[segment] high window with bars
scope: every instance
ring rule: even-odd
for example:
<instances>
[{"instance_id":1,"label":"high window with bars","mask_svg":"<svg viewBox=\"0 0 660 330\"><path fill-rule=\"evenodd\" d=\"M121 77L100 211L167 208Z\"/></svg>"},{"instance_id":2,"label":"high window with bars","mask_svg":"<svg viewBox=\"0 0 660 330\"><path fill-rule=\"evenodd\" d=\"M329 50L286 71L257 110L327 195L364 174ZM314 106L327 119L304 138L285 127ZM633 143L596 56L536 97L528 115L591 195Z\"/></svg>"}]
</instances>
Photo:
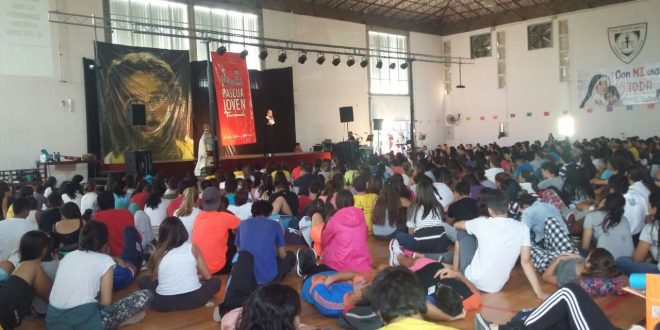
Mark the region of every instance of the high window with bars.
<instances>
[{"instance_id":1,"label":"high window with bars","mask_svg":"<svg viewBox=\"0 0 660 330\"><path fill-rule=\"evenodd\" d=\"M140 29L140 24L158 25L167 26L175 26L184 28L188 27L187 5L175 2L156 0L110 0L110 11L113 22L111 27L128 26L132 23L137 23L132 27L135 29ZM145 33L134 33L113 28L112 43L134 46L179 50L188 50L190 46L188 39L174 36L163 36ZM186 36L175 29L161 28L157 31L167 34ZM143 27L141 28L146 31L147 29ZM120 23L115 21L123 21Z\"/></svg>"},{"instance_id":2,"label":"high window with bars","mask_svg":"<svg viewBox=\"0 0 660 330\"><path fill-rule=\"evenodd\" d=\"M372 31L368 31L369 47L369 52L371 57L370 64L370 92L373 94L383 94L406 95L409 93L408 88L408 74L407 69L401 69L400 66L406 59L403 54L407 53L407 43L406 36ZM382 67L378 69L378 63L382 61ZM393 63L394 69L389 68Z\"/></svg>"},{"instance_id":3,"label":"high window with bars","mask_svg":"<svg viewBox=\"0 0 660 330\"><path fill-rule=\"evenodd\" d=\"M260 69L261 65L260 59L258 58L259 48L255 46L244 46L244 43L258 43L258 41L249 37L259 37L259 20L257 15L200 6L194 6L196 28L200 30L210 30L233 35L222 39L231 40L233 43L223 45L231 52L238 53L246 49L250 55L246 58L248 69ZM206 60L206 46L203 40L196 40L196 47L198 60Z\"/></svg>"},{"instance_id":4,"label":"high window with bars","mask_svg":"<svg viewBox=\"0 0 660 330\"><path fill-rule=\"evenodd\" d=\"M155 0L110 0L110 13L112 19L121 21L121 23L113 22L113 27L124 26L130 26L139 28L141 23L158 26L174 26L185 28L189 27L188 10L194 10L195 26L196 30L214 31L232 35L230 36L213 35L214 37L232 41L233 43L223 44L231 52L240 52L244 49L248 50L247 64L249 69L261 69L261 63L257 55L259 51L258 47L243 45L245 43L257 43L258 41L250 37L259 37L259 17L254 14L200 6L189 7L185 4L173 1ZM186 50L190 49L191 44L184 30L157 27L149 29L173 35L171 36L163 36L145 33L143 34L113 29L112 43L134 46L159 48L163 49ZM195 40L196 60L207 60L206 47L204 40ZM211 51L215 51L219 44L211 43Z\"/></svg>"}]
</instances>

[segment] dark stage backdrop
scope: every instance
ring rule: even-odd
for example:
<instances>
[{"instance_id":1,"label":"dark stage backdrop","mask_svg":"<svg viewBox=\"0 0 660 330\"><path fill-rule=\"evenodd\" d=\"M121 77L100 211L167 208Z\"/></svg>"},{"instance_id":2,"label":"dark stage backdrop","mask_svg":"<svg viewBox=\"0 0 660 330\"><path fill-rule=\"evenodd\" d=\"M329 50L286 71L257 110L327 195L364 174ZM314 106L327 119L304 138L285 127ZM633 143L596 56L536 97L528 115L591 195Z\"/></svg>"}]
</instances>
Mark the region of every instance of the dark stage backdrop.
<instances>
[{"instance_id":1,"label":"dark stage backdrop","mask_svg":"<svg viewBox=\"0 0 660 330\"><path fill-rule=\"evenodd\" d=\"M277 135L273 145L272 153L292 152L296 142L295 129L295 115L293 97L293 79L292 68L284 68L260 71L250 70L249 72L257 138L257 143L235 146L221 147L221 161L223 156L254 154L264 154L265 116L267 108L272 108L275 116L277 128ZM193 119L195 150L198 150L199 139L203 131L203 124L210 124L207 73L207 62L203 61L191 62L192 86Z\"/></svg>"},{"instance_id":2,"label":"dark stage backdrop","mask_svg":"<svg viewBox=\"0 0 660 330\"><path fill-rule=\"evenodd\" d=\"M264 153L265 114L267 107L272 107L276 115L278 137L274 144L274 153L292 152L296 142L295 129L295 116L293 98L293 83L292 68L284 68L261 71L249 70L257 137L257 143L251 144L222 148L221 156L260 154ZM209 114L208 84L206 73L206 61L190 62L191 72L191 88L192 118L193 124L192 135L195 153L198 149L199 139L203 132L203 126L210 123ZM88 152L95 154L100 160L105 156L101 149L101 136L99 131L101 115L97 95L100 91L97 84L97 71L89 67L95 62L90 59L83 59L86 99Z\"/></svg>"}]
</instances>

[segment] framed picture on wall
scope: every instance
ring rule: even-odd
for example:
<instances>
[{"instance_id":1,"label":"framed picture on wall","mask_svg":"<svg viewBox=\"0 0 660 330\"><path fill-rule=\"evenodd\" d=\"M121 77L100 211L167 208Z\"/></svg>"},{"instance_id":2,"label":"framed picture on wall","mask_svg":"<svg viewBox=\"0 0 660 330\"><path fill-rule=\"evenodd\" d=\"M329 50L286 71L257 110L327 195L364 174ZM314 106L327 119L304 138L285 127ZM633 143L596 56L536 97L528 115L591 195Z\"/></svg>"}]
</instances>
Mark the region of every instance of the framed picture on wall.
<instances>
[{"instance_id":1,"label":"framed picture on wall","mask_svg":"<svg viewBox=\"0 0 660 330\"><path fill-rule=\"evenodd\" d=\"M527 30L528 50L533 50L547 48L551 48L553 45L553 32L552 21L543 23L528 25Z\"/></svg>"},{"instance_id":2,"label":"framed picture on wall","mask_svg":"<svg viewBox=\"0 0 660 330\"><path fill-rule=\"evenodd\" d=\"M492 54L492 48L491 33L483 33L485 34L474 35L470 37L471 53L471 57L473 58L490 57Z\"/></svg>"}]
</instances>

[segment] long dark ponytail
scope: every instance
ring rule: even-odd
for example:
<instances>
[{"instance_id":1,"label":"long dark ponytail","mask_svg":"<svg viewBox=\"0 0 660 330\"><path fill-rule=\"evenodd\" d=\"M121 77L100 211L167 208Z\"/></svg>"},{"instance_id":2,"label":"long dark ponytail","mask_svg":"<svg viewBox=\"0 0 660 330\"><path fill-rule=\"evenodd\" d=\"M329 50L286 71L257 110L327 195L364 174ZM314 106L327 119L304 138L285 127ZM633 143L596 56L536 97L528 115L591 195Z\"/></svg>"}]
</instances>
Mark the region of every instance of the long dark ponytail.
<instances>
[{"instance_id":1,"label":"long dark ponytail","mask_svg":"<svg viewBox=\"0 0 660 330\"><path fill-rule=\"evenodd\" d=\"M605 199L604 206L600 209L606 213L606 214L602 224L603 231L606 232L611 228L617 226L622 220L624 212L625 200L622 194L613 193L608 195Z\"/></svg>"}]
</instances>

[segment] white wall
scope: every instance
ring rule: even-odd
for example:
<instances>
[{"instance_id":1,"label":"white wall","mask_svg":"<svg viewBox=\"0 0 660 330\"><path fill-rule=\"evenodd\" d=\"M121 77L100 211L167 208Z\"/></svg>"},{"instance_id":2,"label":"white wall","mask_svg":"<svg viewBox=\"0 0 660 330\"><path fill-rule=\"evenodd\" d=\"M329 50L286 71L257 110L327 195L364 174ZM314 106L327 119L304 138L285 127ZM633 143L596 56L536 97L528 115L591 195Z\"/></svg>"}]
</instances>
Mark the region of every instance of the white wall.
<instances>
[{"instance_id":1,"label":"white wall","mask_svg":"<svg viewBox=\"0 0 660 330\"><path fill-rule=\"evenodd\" d=\"M567 19L569 27L570 81L566 83L559 83L558 24L554 23L554 40L552 48L531 51L527 51L527 24L550 21L549 17L496 27L494 31L505 31L506 37L507 88L497 89L497 69L494 48L492 57L476 59L475 65L463 65L463 82L467 89L455 89L443 99L445 113L461 113L462 121L455 131L455 140L449 143L493 142L497 140L497 124L501 121L508 121L509 137L501 140L504 144L527 139L543 139L551 132L557 135L557 120L564 110L575 118L576 130L575 138L589 138L599 136L639 135L644 137L658 134L657 123L660 118L660 108L650 111L644 106L636 106L633 111L595 109L591 115L578 108L577 79L580 70L624 65L611 51L607 36L607 27L644 22L648 23L647 41L642 51L632 64L660 62L660 0L643 0L560 15L556 20ZM452 55L469 57L469 36L490 31L490 28L446 37L442 39L451 41ZM452 65L453 86L458 83L458 65ZM516 113L516 119L506 118L509 113ZM550 118L542 117L545 111L551 112ZM525 116L526 112L533 112L532 119ZM492 33L493 48L495 44L495 32ZM478 120L481 115L487 116L485 121ZM494 115L498 115L498 120L492 120ZM464 120L469 116L471 121Z\"/></svg>"},{"instance_id":2,"label":"white wall","mask_svg":"<svg viewBox=\"0 0 660 330\"><path fill-rule=\"evenodd\" d=\"M65 25L51 24L53 55L53 77L0 76L0 112L2 116L0 127L2 134L0 141L0 169L33 168L41 149L45 147L49 152L58 151L63 155L81 155L87 151L86 140L85 104L82 69L82 56L93 58L93 49L94 31L88 28ZM102 16L101 0L87 1L50 0L50 10L59 10L65 12ZM60 100L72 99L72 113L60 105ZM103 33L99 30L99 38L103 38ZM86 170L79 166L80 171Z\"/></svg>"},{"instance_id":3,"label":"white wall","mask_svg":"<svg viewBox=\"0 0 660 330\"><path fill-rule=\"evenodd\" d=\"M308 62L303 65L297 63L297 53L288 53L289 59L284 63L279 63L273 50L267 59L265 68L293 66L294 78L294 96L296 116L296 135L305 150L326 137L341 142L345 129L339 122L338 107L350 105L354 107L354 122L348 125L350 130L361 135L370 130L369 112L368 72L357 64L350 68L345 65L346 56L341 56L342 62L337 68L330 64L332 57L327 55L325 64L320 66L315 63L316 54L308 54ZM263 10L264 37L366 48L367 44L367 29L365 25L315 17L298 15L270 10ZM438 130L438 124L442 116L442 69L441 64L413 63L417 131L427 134L426 144L440 143L444 127ZM409 98L405 96L373 95L371 99L371 106L374 111L374 118L388 118L392 120L409 120ZM411 52L440 55L441 51L441 37L418 33L409 33ZM356 57L356 62L360 61L361 57Z\"/></svg>"},{"instance_id":4,"label":"white wall","mask_svg":"<svg viewBox=\"0 0 660 330\"><path fill-rule=\"evenodd\" d=\"M352 106L354 110L354 122L349 124L349 130L361 134L369 130L368 84L367 71L359 66L360 58L356 58L357 63L351 67L345 66L346 57L342 57L342 63L336 67L331 64L332 56L325 54L326 62L322 65L316 64L317 53L307 53L308 61L304 64L297 63L298 53L288 52L288 60L284 63L277 62L277 53L271 49L265 64L265 69L293 66L294 80L294 96L297 139L305 150L327 138L340 142L345 136L345 125L340 122L338 109L342 106ZM292 14L269 10L263 10L264 37L282 39L366 48L366 25Z\"/></svg>"},{"instance_id":5,"label":"white wall","mask_svg":"<svg viewBox=\"0 0 660 330\"><path fill-rule=\"evenodd\" d=\"M444 85L443 64L420 62L413 62L412 66L413 70L413 93L415 109L415 124L416 132L426 134L426 141L417 141L417 146L421 146L426 145L430 147L434 147L445 142L444 110L442 105L444 89ZM409 41L411 52L440 56L442 53L442 42L441 37L426 34L416 33L410 33L410 41Z\"/></svg>"}]
</instances>

